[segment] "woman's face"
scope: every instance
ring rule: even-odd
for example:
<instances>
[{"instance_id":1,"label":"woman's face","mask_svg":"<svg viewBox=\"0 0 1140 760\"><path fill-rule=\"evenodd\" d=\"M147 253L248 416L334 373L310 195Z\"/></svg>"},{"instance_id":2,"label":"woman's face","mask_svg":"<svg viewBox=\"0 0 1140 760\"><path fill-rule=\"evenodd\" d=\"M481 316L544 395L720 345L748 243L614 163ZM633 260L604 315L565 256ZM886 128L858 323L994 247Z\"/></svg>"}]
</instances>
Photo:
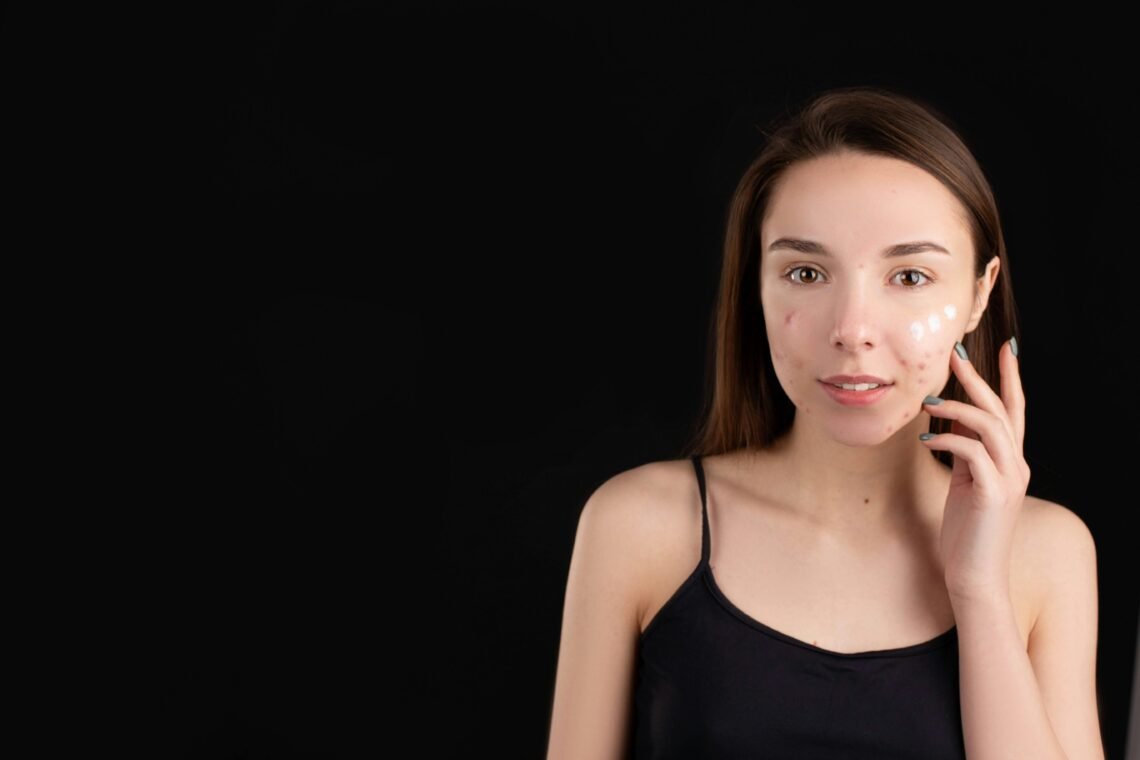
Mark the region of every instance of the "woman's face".
<instances>
[{"instance_id":1,"label":"woman's face","mask_svg":"<svg viewBox=\"0 0 1140 760\"><path fill-rule=\"evenodd\" d=\"M973 278L974 251L962 205L936 178L910 163L887 157L847 152L798 163L785 170L771 198L761 228L761 297L774 368L784 390L800 412L827 426L835 437L857 446L881 442L920 414L925 395L939 395L950 377L949 352L979 322L997 273L998 259L993 259L981 280ZM821 380L838 374L878 376L890 386L874 396L859 397L863 404L841 403Z\"/></svg>"}]
</instances>

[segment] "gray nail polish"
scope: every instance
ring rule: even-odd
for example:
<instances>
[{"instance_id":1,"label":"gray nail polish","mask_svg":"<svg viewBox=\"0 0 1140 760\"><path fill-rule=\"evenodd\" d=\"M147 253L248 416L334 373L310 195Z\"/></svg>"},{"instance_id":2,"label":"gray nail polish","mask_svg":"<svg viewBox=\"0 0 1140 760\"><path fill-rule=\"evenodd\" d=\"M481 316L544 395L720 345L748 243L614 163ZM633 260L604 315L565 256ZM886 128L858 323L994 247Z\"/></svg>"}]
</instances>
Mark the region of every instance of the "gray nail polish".
<instances>
[{"instance_id":1,"label":"gray nail polish","mask_svg":"<svg viewBox=\"0 0 1140 760\"><path fill-rule=\"evenodd\" d=\"M929 404L936 405L942 403L942 399L936 396L927 395L924 400L922 404Z\"/></svg>"},{"instance_id":2,"label":"gray nail polish","mask_svg":"<svg viewBox=\"0 0 1140 760\"><path fill-rule=\"evenodd\" d=\"M1009 341L1013 355L1016 357L1019 355L1019 350L1016 338L1012 336Z\"/></svg>"},{"instance_id":3,"label":"gray nail polish","mask_svg":"<svg viewBox=\"0 0 1140 760\"><path fill-rule=\"evenodd\" d=\"M968 356L965 347L960 341L955 343L955 350L962 359L968 361Z\"/></svg>"}]
</instances>

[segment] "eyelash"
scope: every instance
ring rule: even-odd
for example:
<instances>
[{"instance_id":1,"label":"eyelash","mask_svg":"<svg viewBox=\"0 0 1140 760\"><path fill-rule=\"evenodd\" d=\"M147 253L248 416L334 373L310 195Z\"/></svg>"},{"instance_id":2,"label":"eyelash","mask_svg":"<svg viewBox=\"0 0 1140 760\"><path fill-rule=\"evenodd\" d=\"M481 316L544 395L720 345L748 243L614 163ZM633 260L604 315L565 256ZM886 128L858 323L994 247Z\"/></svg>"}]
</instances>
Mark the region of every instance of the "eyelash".
<instances>
[{"instance_id":1,"label":"eyelash","mask_svg":"<svg viewBox=\"0 0 1140 760\"><path fill-rule=\"evenodd\" d=\"M923 276L926 280L925 284L910 286L904 286L904 289L913 290L919 290L929 286L935 281L933 277L920 270L914 269L905 269L895 274L901 274L913 272ZM790 268L783 274L783 279L788 280L790 275L797 270L808 269L819 273L819 270L814 267L802 265L798 265ZM803 283L790 280L793 284L801 287L811 285L817 283Z\"/></svg>"}]
</instances>

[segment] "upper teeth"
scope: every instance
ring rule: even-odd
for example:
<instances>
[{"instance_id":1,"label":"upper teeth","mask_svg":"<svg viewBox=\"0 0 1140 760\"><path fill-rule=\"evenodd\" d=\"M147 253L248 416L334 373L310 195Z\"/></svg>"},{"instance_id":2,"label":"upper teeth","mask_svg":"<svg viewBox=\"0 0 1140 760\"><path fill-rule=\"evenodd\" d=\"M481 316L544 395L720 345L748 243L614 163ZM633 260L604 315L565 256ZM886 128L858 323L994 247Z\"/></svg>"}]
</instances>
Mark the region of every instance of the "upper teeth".
<instances>
[{"instance_id":1,"label":"upper teeth","mask_svg":"<svg viewBox=\"0 0 1140 760\"><path fill-rule=\"evenodd\" d=\"M863 391L879 387L879 384L871 383L845 384L833 383L836 387L840 387L844 389L851 390Z\"/></svg>"}]
</instances>

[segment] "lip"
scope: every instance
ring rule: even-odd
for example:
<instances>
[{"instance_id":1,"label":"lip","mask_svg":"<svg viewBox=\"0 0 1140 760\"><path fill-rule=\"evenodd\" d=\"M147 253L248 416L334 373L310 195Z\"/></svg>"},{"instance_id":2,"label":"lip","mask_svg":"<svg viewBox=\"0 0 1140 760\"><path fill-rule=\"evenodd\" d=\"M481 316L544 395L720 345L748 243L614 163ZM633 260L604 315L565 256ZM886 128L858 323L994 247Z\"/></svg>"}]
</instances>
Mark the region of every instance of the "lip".
<instances>
[{"instance_id":1,"label":"lip","mask_svg":"<svg viewBox=\"0 0 1140 760\"><path fill-rule=\"evenodd\" d=\"M848 406L866 406L876 403L889 392L893 385L882 385L874 390L862 391L846 390L821 380L820 384L824 389L836 402Z\"/></svg>"},{"instance_id":2,"label":"lip","mask_svg":"<svg viewBox=\"0 0 1140 760\"><path fill-rule=\"evenodd\" d=\"M831 383L845 383L849 384L866 383L872 383L880 385L888 385L892 384L882 378L865 374L857 375L849 375L839 374L820 379L824 382Z\"/></svg>"}]
</instances>

